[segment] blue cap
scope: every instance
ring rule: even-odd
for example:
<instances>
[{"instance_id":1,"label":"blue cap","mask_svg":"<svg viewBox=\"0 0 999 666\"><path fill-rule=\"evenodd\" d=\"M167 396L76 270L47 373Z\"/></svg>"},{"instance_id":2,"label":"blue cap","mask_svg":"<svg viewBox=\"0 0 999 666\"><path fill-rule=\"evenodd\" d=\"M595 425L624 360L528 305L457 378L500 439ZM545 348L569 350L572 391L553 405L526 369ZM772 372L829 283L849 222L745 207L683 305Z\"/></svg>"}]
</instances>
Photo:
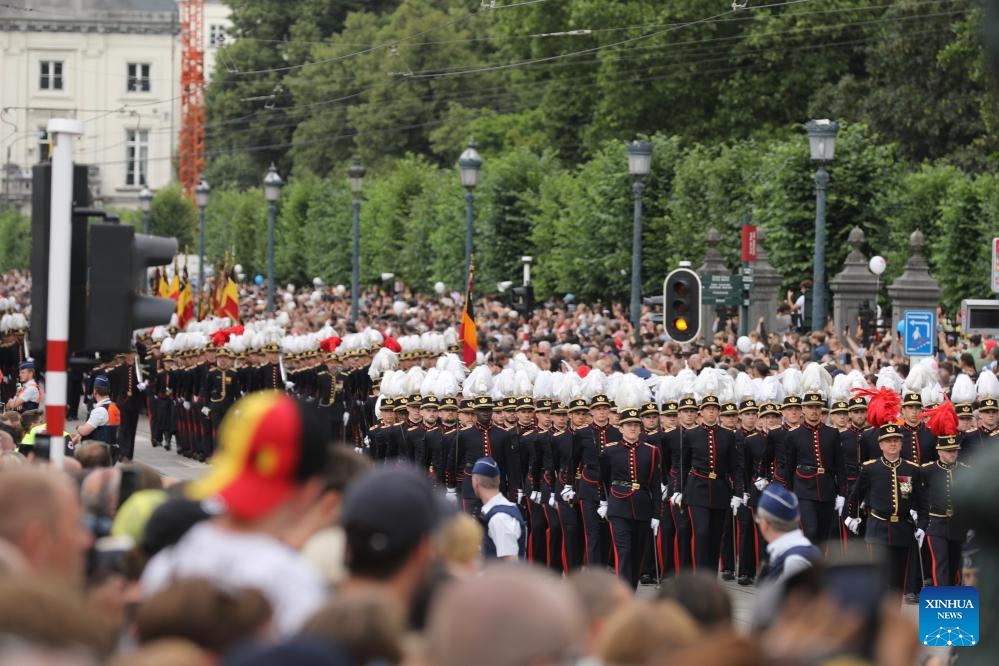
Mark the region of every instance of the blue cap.
<instances>
[{"instance_id":1,"label":"blue cap","mask_svg":"<svg viewBox=\"0 0 999 666\"><path fill-rule=\"evenodd\" d=\"M94 380L94 388L107 389L110 387L110 382L109 378L105 375L98 375Z\"/></svg>"},{"instance_id":2,"label":"blue cap","mask_svg":"<svg viewBox=\"0 0 999 666\"><path fill-rule=\"evenodd\" d=\"M31 358L22 362L19 366L19 370L35 370L34 362Z\"/></svg>"},{"instance_id":3,"label":"blue cap","mask_svg":"<svg viewBox=\"0 0 999 666\"><path fill-rule=\"evenodd\" d=\"M472 472L473 475L479 475L489 477L500 477L500 472L497 462L491 457L482 457L476 461L473 467Z\"/></svg>"},{"instance_id":4,"label":"blue cap","mask_svg":"<svg viewBox=\"0 0 999 666\"><path fill-rule=\"evenodd\" d=\"M779 520L791 522L799 520L800 514L798 499L795 494L778 484L772 483L765 488L758 502L758 511L764 512Z\"/></svg>"}]
</instances>

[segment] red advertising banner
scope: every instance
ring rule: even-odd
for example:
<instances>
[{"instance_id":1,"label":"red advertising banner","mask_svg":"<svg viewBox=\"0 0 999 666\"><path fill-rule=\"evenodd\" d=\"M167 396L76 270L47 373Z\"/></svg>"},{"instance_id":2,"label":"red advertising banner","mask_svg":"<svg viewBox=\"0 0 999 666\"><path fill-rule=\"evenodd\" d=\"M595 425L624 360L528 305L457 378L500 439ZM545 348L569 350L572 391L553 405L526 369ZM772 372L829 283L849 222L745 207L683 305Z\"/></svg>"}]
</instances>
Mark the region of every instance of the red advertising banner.
<instances>
[{"instance_id":1,"label":"red advertising banner","mask_svg":"<svg viewBox=\"0 0 999 666\"><path fill-rule=\"evenodd\" d=\"M744 225L741 226L742 232L742 247L741 262L755 262L757 259L757 227L754 225Z\"/></svg>"}]
</instances>

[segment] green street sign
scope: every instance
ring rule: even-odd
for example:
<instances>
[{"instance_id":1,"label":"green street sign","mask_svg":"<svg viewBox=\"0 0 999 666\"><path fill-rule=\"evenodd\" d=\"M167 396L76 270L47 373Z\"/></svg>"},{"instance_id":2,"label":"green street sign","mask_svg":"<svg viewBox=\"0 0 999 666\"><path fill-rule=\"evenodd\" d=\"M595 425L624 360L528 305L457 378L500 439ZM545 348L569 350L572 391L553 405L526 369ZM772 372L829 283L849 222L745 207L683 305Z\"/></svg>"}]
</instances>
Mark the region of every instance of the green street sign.
<instances>
[{"instance_id":1,"label":"green street sign","mask_svg":"<svg viewBox=\"0 0 999 666\"><path fill-rule=\"evenodd\" d=\"M738 306L742 304L743 277L736 275L710 275L702 274L701 278L702 282L702 304L718 307L727 307Z\"/></svg>"}]
</instances>

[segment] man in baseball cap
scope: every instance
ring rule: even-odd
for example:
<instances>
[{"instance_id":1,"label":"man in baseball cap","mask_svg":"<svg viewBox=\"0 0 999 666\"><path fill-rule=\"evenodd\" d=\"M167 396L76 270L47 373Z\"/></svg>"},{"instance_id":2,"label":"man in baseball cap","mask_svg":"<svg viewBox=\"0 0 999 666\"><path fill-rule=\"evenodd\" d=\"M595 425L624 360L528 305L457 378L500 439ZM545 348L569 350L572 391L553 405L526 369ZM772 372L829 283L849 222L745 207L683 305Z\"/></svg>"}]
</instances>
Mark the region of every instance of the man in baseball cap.
<instances>
[{"instance_id":1,"label":"man in baseball cap","mask_svg":"<svg viewBox=\"0 0 999 666\"><path fill-rule=\"evenodd\" d=\"M281 636L292 636L325 601L324 585L319 575L283 539L296 528L323 491L322 473L327 455L327 437L313 409L281 391L258 391L243 398L232 406L220 425L218 450L212 460L213 468L209 475L189 485L188 494L194 501L218 500L225 512L221 515L194 525L176 545L164 549L149 562L141 582L143 594L148 597L179 578L207 578L221 585L258 588L273 606L275 627Z\"/></svg>"},{"instance_id":2,"label":"man in baseball cap","mask_svg":"<svg viewBox=\"0 0 999 666\"><path fill-rule=\"evenodd\" d=\"M782 580L808 568L821 557L820 551L804 535L800 527L800 509L798 499L794 493L777 484L769 484L759 498L756 519L761 534L768 543L767 548L769 562L759 576L759 582Z\"/></svg>"}]
</instances>

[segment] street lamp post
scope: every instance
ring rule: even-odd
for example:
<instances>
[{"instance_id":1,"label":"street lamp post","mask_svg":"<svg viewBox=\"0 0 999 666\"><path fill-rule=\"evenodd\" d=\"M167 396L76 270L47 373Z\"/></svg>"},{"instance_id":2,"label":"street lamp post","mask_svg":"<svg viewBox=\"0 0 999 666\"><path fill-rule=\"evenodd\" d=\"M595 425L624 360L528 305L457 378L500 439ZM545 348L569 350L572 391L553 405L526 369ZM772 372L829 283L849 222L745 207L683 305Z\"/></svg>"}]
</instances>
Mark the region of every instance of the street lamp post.
<instances>
[{"instance_id":1,"label":"street lamp post","mask_svg":"<svg viewBox=\"0 0 999 666\"><path fill-rule=\"evenodd\" d=\"M151 205L153 194L145 184L144 182L142 188L139 194L139 208L143 215L143 234L149 235L150 223L150 217ZM143 285L143 293L149 293L149 283L148 276Z\"/></svg>"},{"instance_id":2,"label":"street lamp post","mask_svg":"<svg viewBox=\"0 0 999 666\"><path fill-rule=\"evenodd\" d=\"M196 199L196 203L199 210L199 279L198 283L199 305L203 294L205 279L205 270L204 266L205 254L205 213L208 203L211 189L202 174L199 184L195 187Z\"/></svg>"},{"instance_id":3,"label":"street lamp post","mask_svg":"<svg viewBox=\"0 0 999 666\"><path fill-rule=\"evenodd\" d=\"M353 194L353 221L351 291L351 323L356 324L359 311L359 270L360 250L359 246L360 234L360 218L361 196L364 176L366 171L359 158L355 158L348 170L348 174L351 190Z\"/></svg>"},{"instance_id":4,"label":"street lamp post","mask_svg":"<svg viewBox=\"0 0 999 666\"><path fill-rule=\"evenodd\" d=\"M837 122L826 119L808 121L805 125L809 140L811 158L818 166L815 177L816 195L815 249L814 254L813 278L812 319L812 330L817 331L823 330L826 322L825 254L826 236L825 230L826 194L830 176L824 167L834 159L835 142L838 129Z\"/></svg>"},{"instance_id":5,"label":"street lamp post","mask_svg":"<svg viewBox=\"0 0 999 666\"><path fill-rule=\"evenodd\" d=\"M650 172L652 151L652 144L647 141L634 141L626 145L627 149L629 173L633 179L634 208L633 241L631 276L631 320L636 345L641 345L640 319L641 309L641 289L642 239L642 195L644 188L644 181Z\"/></svg>"},{"instance_id":6,"label":"street lamp post","mask_svg":"<svg viewBox=\"0 0 999 666\"><path fill-rule=\"evenodd\" d=\"M474 190L478 183L479 174L483 161L476 149L474 138L470 138L466 149L461 155L458 162L460 171L461 182L466 190L466 231L465 254L465 280L466 286L469 279L472 253L473 249L473 216Z\"/></svg>"},{"instance_id":7,"label":"street lamp post","mask_svg":"<svg viewBox=\"0 0 999 666\"><path fill-rule=\"evenodd\" d=\"M274 312L274 301L275 245L274 232L276 205L283 182L272 162L264 179L264 192L265 198L268 203L268 285L267 312Z\"/></svg>"}]
</instances>

